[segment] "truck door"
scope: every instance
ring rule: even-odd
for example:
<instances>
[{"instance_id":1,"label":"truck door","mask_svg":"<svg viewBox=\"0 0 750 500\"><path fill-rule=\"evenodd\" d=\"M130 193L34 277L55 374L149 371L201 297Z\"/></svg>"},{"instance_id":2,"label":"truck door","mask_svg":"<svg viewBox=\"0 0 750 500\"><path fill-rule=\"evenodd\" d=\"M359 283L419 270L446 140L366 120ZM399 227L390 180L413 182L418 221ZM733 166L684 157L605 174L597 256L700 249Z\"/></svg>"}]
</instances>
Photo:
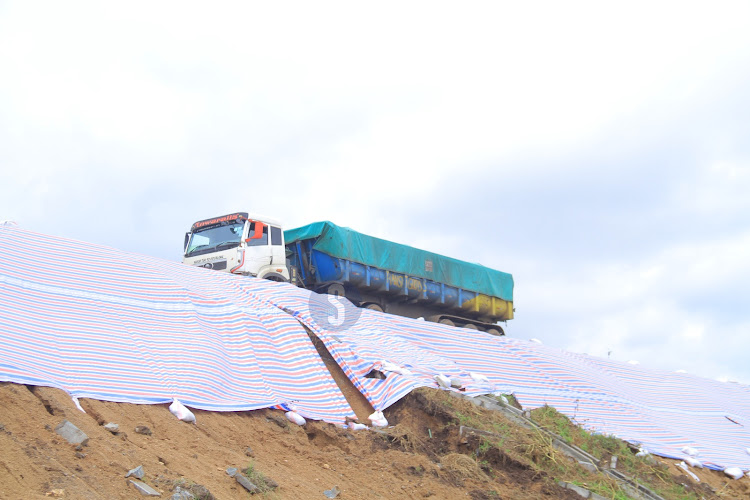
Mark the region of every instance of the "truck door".
<instances>
[{"instance_id":1,"label":"truck door","mask_svg":"<svg viewBox=\"0 0 750 500\"><path fill-rule=\"evenodd\" d=\"M273 259L272 264L279 266L286 266L286 253L283 238L283 232L281 228L276 226L269 226L271 233L271 250Z\"/></svg>"},{"instance_id":2,"label":"truck door","mask_svg":"<svg viewBox=\"0 0 750 500\"><path fill-rule=\"evenodd\" d=\"M271 264L272 256L268 233L268 225L252 221L247 224L248 231L245 237L244 262L243 269L247 272L253 275L257 275L261 267ZM253 238L256 234L256 224L262 224L262 232L259 238Z\"/></svg>"}]
</instances>

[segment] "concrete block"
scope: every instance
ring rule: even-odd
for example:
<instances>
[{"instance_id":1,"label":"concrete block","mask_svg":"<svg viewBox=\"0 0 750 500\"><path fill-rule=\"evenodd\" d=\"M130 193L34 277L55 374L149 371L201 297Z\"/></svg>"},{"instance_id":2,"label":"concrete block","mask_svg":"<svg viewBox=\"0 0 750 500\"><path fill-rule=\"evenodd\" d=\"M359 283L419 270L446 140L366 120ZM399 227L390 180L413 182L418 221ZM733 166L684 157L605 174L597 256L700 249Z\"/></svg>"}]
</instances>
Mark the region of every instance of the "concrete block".
<instances>
[{"instance_id":1,"label":"concrete block","mask_svg":"<svg viewBox=\"0 0 750 500\"><path fill-rule=\"evenodd\" d=\"M583 498L590 498L592 493L586 489L570 483L562 482L557 483L563 487L572 491L573 491Z\"/></svg>"},{"instance_id":2,"label":"concrete block","mask_svg":"<svg viewBox=\"0 0 750 500\"><path fill-rule=\"evenodd\" d=\"M132 476L138 479L142 479L145 475L145 473L142 465L139 465L139 466L131 470L127 473L125 477L129 477Z\"/></svg>"},{"instance_id":3,"label":"concrete block","mask_svg":"<svg viewBox=\"0 0 750 500\"><path fill-rule=\"evenodd\" d=\"M241 485L247 490L252 493L257 493L261 491L260 488L250 481L247 477L240 473L236 473L234 477L235 477L236 481Z\"/></svg>"},{"instance_id":4,"label":"concrete block","mask_svg":"<svg viewBox=\"0 0 750 500\"><path fill-rule=\"evenodd\" d=\"M180 488L178 485L175 489L173 494L170 500L194 500L196 497L190 491Z\"/></svg>"},{"instance_id":5,"label":"concrete block","mask_svg":"<svg viewBox=\"0 0 750 500\"><path fill-rule=\"evenodd\" d=\"M580 495L583 498L589 498L591 494L591 492L590 491L586 489L573 484L568 483L567 488L568 489L573 491Z\"/></svg>"},{"instance_id":6,"label":"concrete block","mask_svg":"<svg viewBox=\"0 0 750 500\"><path fill-rule=\"evenodd\" d=\"M154 496L161 497L160 493L147 484L142 482L130 479L129 483L135 487L142 495L147 496Z\"/></svg>"},{"instance_id":7,"label":"concrete block","mask_svg":"<svg viewBox=\"0 0 750 500\"><path fill-rule=\"evenodd\" d=\"M338 497L339 493L340 495L340 490L338 486L334 486L332 489L324 491L324 495L328 498L332 499Z\"/></svg>"},{"instance_id":8,"label":"concrete block","mask_svg":"<svg viewBox=\"0 0 750 500\"><path fill-rule=\"evenodd\" d=\"M598 471L598 470L597 466L587 461L578 461L579 465L580 465L587 470L594 473Z\"/></svg>"},{"instance_id":9,"label":"concrete block","mask_svg":"<svg viewBox=\"0 0 750 500\"><path fill-rule=\"evenodd\" d=\"M85 445L88 443L89 437L82 431L73 424L66 420L64 420L55 427L55 432L66 440L71 444L78 445Z\"/></svg>"}]
</instances>

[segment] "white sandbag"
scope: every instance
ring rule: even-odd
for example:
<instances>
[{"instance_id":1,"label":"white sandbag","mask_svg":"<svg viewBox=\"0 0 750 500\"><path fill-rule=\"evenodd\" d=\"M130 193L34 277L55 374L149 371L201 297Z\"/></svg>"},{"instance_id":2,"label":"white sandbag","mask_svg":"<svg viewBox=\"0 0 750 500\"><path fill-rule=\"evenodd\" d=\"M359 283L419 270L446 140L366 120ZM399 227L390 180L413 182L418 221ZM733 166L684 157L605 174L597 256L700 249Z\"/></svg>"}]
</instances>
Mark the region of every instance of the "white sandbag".
<instances>
[{"instance_id":1,"label":"white sandbag","mask_svg":"<svg viewBox=\"0 0 750 500\"><path fill-rule=\"evenodd\" d=\"M469 376L475 381L480 382L489 382L489 380L487 376L473 372L469 372Z\"/></svg>"},{"instance_id":2,"label":"white sandbag","mask_svg":"<svg viewBox=\"0 0 750 500\"><path fill-rule=\"evenodd\" d=\"M381 365L381 370L386 371L397 373L404 375L410 375L413 373L406 368L387 361L383 361Z\"/></svg>"},{"instance_id":3,"label":"white sandbag","mask_svg":"<svg viewBox=\"0 0 750 500\"><path fill-rule=\"evenodd\" d=\"M691 466L691 467L698 468L703 468L703 467L702 463L698 460L694 458L690 457L684 458L684 462Z\"/></svg>"},{"instance_id":4,"label":"white sandbag","mask_svg":"<svg viewBox=\"0 0 750 500\"><path fill-rule=\"evenodd\" d=\"M451 379L448 377L444 375L440 374L434 376L434 378L438 384L442 387L446 388L450 388L451 384Z\"/></svg>"},{"instance_id":5,"label":"white sandbag","mask_svg":"<svg viewBox=\"0 0 750 500\"><path fill-rule=\"evenodd\" d=\"M640 449L639 447L639 452L637 452L635 456L638 457L644 457L650 454L650 453L646 448L642 447Z\"/></svg>"},{"instance_id":6,"label":"white sandbag","mask_svg":"<svg viewBox=\"0 0 750 500\"><path fill-rule=\"evenodd\" d=\"M740 468L736 467L731 467L724 469L724 473L728 476L736 480L737 480L743 477L743 472Z\"/></svg>"},{"instance_id":7,"label":"white sandbag","mask_svg":"<svg viewBox=\"0 0 750 500\"><path fill-rule=\"evenodd\" d=\"M374 427L386 427L389 425L387 420L383 415L382 411L376 411L375 413L371 414L368 418Z\"/></svg>"},{"instance_id":8,"label":"white sandbag","mask_svg":"<svg viewBox=\"0 0 750 500\"><path fill-rule=\"evenodd\" d=\"M370 421L375 420L385 419L383 412L382 414L382 411L375 411L375 412L368 417L368 418Z\"/></svg>"},{"instance_id":9,"label":"white sandbag","mask_svg":"<svg viewBox=\"0 0 750 500\"><path fill-rule=\"evenodd\" d=\"M368 428L368 426L364 424L354 422L350 422L348 425L349 429L356 431L360 430L364 430Z\"/></svg>"},{"instance_id":10,"label":"white sandbag","mask_svg":"<svg viewBox=\"0 0 750 500\"><path fill-rule=\"evenodd\" d=\"M173 403L169 407L170 412L174 415L180 420L187 422L195 423L196 419L193 413L181 403L177 399L173 399Z\"/></svg>"},{"instance_id":11,"label":"white sandbag","mask_svg":"<svg viewBox=\"0 0 750 500\"><path fill-rule=\"evenodd\" d=\"M696 457L700 454L698 450L694 448L687 446L685 446L680 450L684 453L692 457Z\"/></svg>"},{"instance_id":12,"label":"white sandbag","mask_svg":"<svg viewBox=\"0 0 750 500\"><path fill-rule=\"evenodd\" d=\"M700 480L695 474L688 470L688 468L684 461L678 464L674 464L683 470L689 475L697 482L700 482Z\"/></svg>"},{"instance_id":13,"label":"white sandbag","mask_svg":"<svg viewBox=\"0 0 750 500\"><path fill-rule=\"evenodd\" d=\"M285 413L286 418L291 422L296 424L302 426L306 424L306 420L300 415L297 413L293 411L289 411Z\"/></svg>"}]
</instances>

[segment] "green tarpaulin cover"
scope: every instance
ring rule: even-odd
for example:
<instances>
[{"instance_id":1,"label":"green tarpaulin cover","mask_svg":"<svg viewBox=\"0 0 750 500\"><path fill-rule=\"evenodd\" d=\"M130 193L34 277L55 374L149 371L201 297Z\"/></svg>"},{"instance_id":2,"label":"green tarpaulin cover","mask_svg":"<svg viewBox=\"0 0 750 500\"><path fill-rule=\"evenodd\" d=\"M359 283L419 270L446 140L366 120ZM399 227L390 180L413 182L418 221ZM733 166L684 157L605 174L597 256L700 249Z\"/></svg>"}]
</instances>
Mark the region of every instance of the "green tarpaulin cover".
<instances>
[{"instance_id":1,"label":"green tarpaulin cover","mask_svg":"<svg viewBox=\"0 0 750 500\"><path fill-rule=\"evenodd\" d=\"M485 267L479 264L473 264L405 245L366 235L345 227L340 227L328 221L314 223L298 228L285 231L285 240L287 245L303 240L314 239L313 249L333 256L390 271L428 279L441 283L497 297L507 301L513 301L513 275Z\"/></svg>"}]
</instances>

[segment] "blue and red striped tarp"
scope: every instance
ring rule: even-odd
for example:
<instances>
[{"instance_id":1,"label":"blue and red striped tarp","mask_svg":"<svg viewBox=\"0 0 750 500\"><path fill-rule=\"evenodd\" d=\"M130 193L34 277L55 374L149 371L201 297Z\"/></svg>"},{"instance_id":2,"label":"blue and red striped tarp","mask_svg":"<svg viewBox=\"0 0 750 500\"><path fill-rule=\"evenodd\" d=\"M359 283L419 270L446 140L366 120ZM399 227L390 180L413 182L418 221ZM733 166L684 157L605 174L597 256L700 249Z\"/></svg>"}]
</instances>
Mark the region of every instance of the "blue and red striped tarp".
<instances>
[{"instance_id":1,"label":"blue and red striped tarp","mask_svg":"<svg viewBox=\"0 0 750 500\"><path fill-rule=\"evenodd\" d=\"M293 408L305 417L343 423L345 417L354 415L300 323L247 288L240 277L69 240L42 235L7 226L0 226L0 380L65 389L72 396L131 403L164 403L176 398L189 407L207 410L236 411L272 407Z\"/></svg>"},{"instance_id":2,"label":"blue and red striped tarp","mask_svg":"<svg viewBox=\"0 0 750 500\"><path fill-rule=\"evenodd\" d=\"M717 469L732 466L750 470L750 387L646 368L568 352L529 342L358 309L343 301L288 285L227 274L81 242L34 233L16 227L0 226L0 381L56 387L78 397L133 403L166 403L175 397L189 407L218 411L241 411L268 407L291 408L306 417L340 423L353 412L330 375L302 325L318 336L355 386L378 409L385 409L418 386L437 387L434 377L439 373L461 383L466 395L513 393L526 409L550 404L590 431L615 435L665 457L684 458L681 447L697 448L705 465ZM367 377L374 370L384 373L385 379Z\"/></svg>"}]
</instances>

